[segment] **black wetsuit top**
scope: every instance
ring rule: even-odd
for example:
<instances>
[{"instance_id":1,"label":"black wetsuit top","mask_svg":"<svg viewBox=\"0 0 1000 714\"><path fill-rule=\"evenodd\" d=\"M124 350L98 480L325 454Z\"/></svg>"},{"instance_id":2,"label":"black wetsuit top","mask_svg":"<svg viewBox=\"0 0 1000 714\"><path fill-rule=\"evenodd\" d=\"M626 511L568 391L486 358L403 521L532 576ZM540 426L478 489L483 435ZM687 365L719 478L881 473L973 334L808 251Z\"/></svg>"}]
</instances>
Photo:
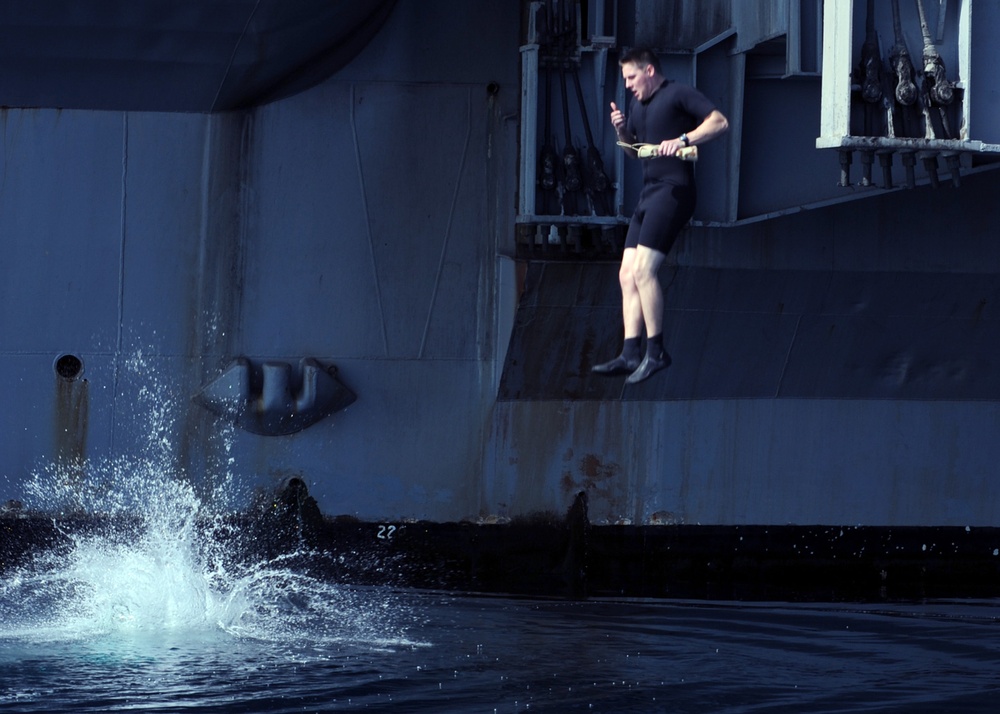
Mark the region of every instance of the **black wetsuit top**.
<instances>
[{"instance_id":1,"label":"black wetsuit top","mask_svg":"<svg viewBox=\"0 0 1000 714\"><path fill-rule=\"evenodd\" d=\"M667 253L680 231L693 215L696 199L694 184L694 164L672 157L642 160L644 186L630 224L625 245L631 248L639 244ZM716 107L708 98L691 86L667 81L644 103L632 98L625 132L638 142L658 144L662 141L675 138L697 127Z\"/></svg>"}]
</instances>

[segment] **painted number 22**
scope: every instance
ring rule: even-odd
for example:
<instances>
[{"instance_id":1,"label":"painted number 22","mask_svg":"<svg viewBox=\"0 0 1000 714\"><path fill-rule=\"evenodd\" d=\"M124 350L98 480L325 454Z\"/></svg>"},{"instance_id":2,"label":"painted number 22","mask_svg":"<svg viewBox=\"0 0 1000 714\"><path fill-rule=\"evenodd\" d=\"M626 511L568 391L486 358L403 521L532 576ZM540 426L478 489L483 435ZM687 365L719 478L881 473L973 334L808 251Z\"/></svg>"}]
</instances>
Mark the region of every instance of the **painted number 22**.
<instances>
[{"instance_id":1,"label":"painted number 22","mask_svg":"<svg viewBox=\"0 0 1000 714\"><path fill-rule=\"evenodd\" d=\"M383 540L391 540L395 534L398 526L392 525L378 525L377 538Z\"/></svg>"}]
</instances>

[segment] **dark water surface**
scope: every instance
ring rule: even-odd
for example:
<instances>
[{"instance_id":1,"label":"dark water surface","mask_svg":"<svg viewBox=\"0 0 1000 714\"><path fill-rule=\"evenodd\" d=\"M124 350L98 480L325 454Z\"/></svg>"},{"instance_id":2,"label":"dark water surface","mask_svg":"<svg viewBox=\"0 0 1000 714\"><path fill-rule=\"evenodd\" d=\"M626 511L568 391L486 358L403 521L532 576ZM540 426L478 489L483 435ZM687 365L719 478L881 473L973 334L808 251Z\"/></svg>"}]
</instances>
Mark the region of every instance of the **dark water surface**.
<instances>
[{"instance_id":1,"label":"dark water surface","mask_svg":"<svg viewBox=\"0 0 1000 714\"><path fill-rule=\"evenodd\" d=\"M425 593L343 590L337 613L303 600L299 605L316 616L338 620L291 620L296 603L227 625L84 628L65 622L52 627L0 625L0 709L9 711L282 712L324 711L491 712L991 712L1000 710L1000 603L978 601L869 606L640 602L574 602L462 597Z\"/></svg>"}]
</instances>

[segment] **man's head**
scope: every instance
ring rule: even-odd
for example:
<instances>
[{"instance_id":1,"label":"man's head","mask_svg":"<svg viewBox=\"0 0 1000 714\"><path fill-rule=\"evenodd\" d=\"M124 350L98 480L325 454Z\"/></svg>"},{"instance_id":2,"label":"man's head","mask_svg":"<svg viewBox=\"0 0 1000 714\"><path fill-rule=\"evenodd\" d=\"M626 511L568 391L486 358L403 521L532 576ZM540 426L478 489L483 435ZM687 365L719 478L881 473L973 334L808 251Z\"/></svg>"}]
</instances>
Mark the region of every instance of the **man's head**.
<instances>
[{"instance_id":1,"label":"man's head","mask_svg":"<svg viewBox=\"0 0 1000 714\"><path fill-rule=\"evenodd\" d=\"M632 92L639 101L646 101L664 81L659 60L653 51L647 48L638 47L627 50L622 54L619 60L626 89Z\"/></svg>"}]
</instances>

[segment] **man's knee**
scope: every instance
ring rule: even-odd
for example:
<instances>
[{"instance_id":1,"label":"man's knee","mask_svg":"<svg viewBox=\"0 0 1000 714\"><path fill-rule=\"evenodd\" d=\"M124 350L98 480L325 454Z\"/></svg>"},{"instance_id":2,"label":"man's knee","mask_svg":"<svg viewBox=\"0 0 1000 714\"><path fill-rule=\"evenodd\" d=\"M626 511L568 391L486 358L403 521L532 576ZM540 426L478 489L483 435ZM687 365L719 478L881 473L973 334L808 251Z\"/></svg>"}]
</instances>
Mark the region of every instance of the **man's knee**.
<instances>
[{"instance_id":1,"label":"man's knee","mask_svg":"<svg viewBox=\"0 0 1000 714\"><path fill-rule=\"evenodd\" d=\"M619 280L621 285L624 290L634 289L636 283L634 273L632 266L627 266L623 263L619 271Z\"/></svg>"},{"instance_id":2,"label":"man's knee","mask_svg":"<svg viewBox=\"0 0 1000 714\"><path fill-rule=\"evenodd\" d=\"M626 250L621 263L619 271L619 279L622 289L626 291L634 290L636 285L635 278L635 255L634 250Z\"/></svg>"},{"instance_id":3,"label":"man's knee","mask_svg":"<svg viewBox=\"0 0 1000 714\"><path fill-rule=\"evenodd\" d=\"M631 279L635 285L641 289L646 286L658 284L658 271L656 267L648 263L644 263L633 266L632 270Z\"/></svg>"},{"instance_id":4,"label":"man's knee","mask_svg":"<svg viewBox=\"0 0 1000 714\"><path fill-rule=\"evenodd\" d=\"M641 287L647 285L658 283L659 277L659 270L663 260L662 254L652 249L647 249L643 251L637 252L635 260L631 263L631 278L636 285Z\"/></svg>"}]
</instances>

